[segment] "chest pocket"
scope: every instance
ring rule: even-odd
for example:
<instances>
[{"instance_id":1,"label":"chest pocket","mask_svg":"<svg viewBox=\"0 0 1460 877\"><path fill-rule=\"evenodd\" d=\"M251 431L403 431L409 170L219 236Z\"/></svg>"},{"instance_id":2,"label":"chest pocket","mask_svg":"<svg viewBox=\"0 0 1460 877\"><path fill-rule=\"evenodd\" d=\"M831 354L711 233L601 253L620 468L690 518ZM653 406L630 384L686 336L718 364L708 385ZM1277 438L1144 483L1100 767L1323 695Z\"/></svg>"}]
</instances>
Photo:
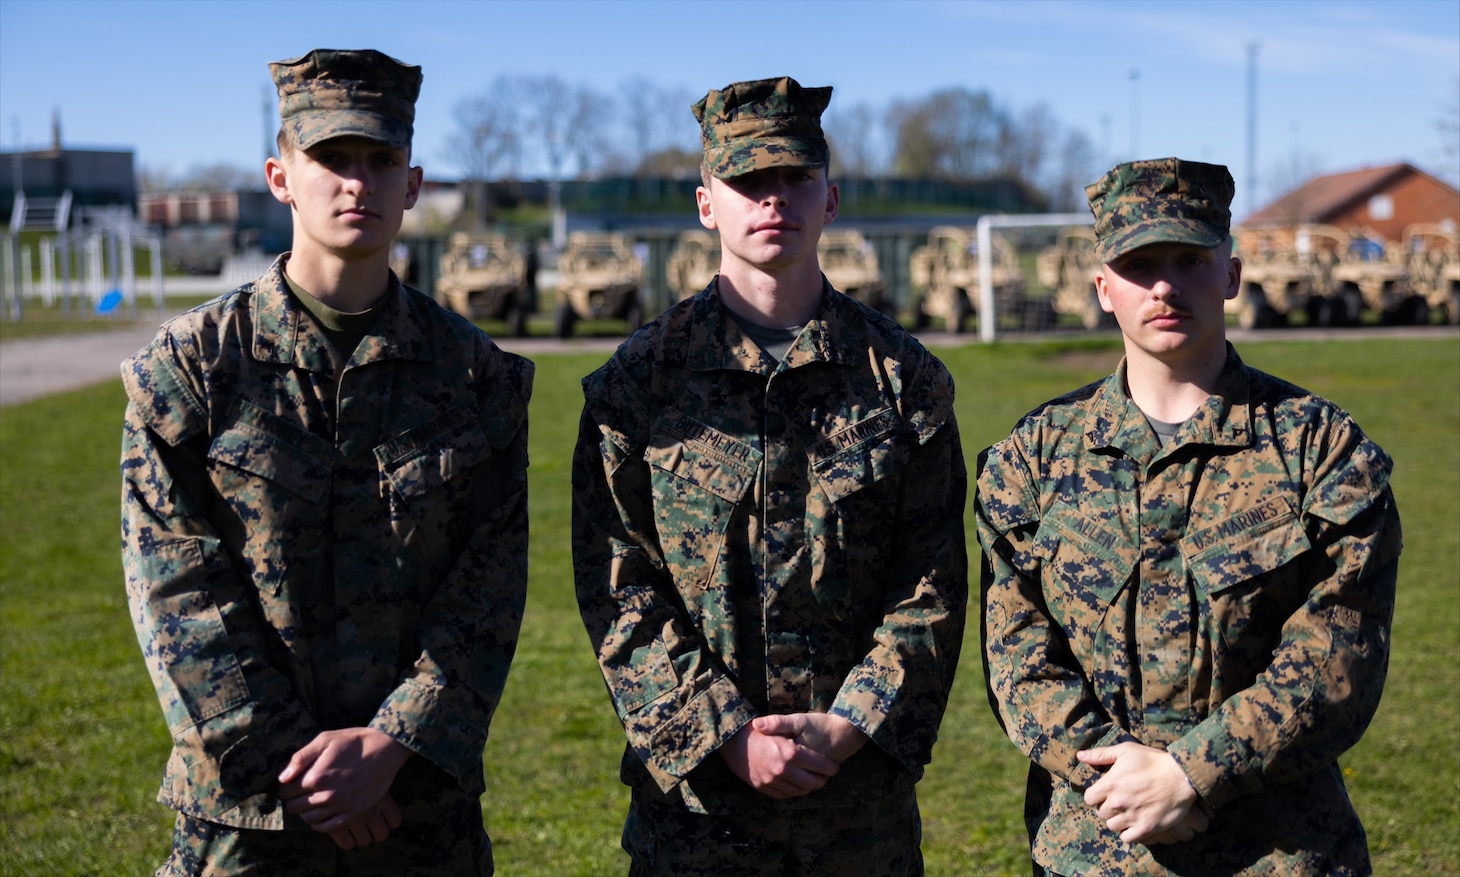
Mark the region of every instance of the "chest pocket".
<instances>
[{"instance_id":1,"label":"chest pocket","mask_svg":"<svg viewBox=\"0 0 1460 877\"><path fill-rule=\"evenodd\" d=\"M259 478L300 498L317 503L326 495L333 469L334 449L331 443L244 400L238 400L233 407L229 424L219 431L210 444L207 457L214 463L214 478L222 495L235 497L244 502L259 502L265 499L257 485L252 488L246 483L250 478Z\"/></svg>"},{"instance_id":2,"label":"chest pocket","mask_svg":"<svg viewBox=\"0 0 1460 877\"><path fill-rule=\"evenodd\" d=\"M752 494L762 455L757 449L671 409L658 420L643 456L650 469L655 524L664 557L679 588L703 589L723 546L725 534L737 506Z\"/></svg>"},{"instance_id":3,"label":"chest pocket","mask_svg":"<svg viewBox=\"0 0 1460 877\"><path fill-rule=\"evenodd\" d=\"M492 456L493 444L471 406L454 408L426 423L374 449L381 473L397 497L408 502L420 499L441 487L459 482L464 474Z\"/></svg>"},{"instance_id":4,"label":"chest pocket","mask_svg":"<svg viewBox=\"0 0 1460 877\"><path fill-rule=\"evenodd\" d=\"M1252 643L1254 659L1266 662L1280 633L1281 624L1306 597L1304 577L1295 573L1292 564L1311 550L1311 543L1296 513L1284 498L1275 497L1187 535L1180 544L1191 579L1225 651L1230 655L1233 642Z\"/></svg>"},{"instance_id":5,"label":"chest pocket","mask_svg":"<svg viewBox=\"0 0 1460 877\"><path fill-rule=\"evenodd\" d=\"M894 409L883 410L832 435L810 448L807 452L812 470L830 503L839 503L870 486L884 481L898 469L900 422Z\"/></svg>"},{"instance_id":6,"label":"chest pocket","mask_svg":"<svg viewBox=\"0 0 1460 877\"><path fill-rule=\"evenodd\" d=\"M1035 535L1031 552L1041 563L1043 592L1049 609L1066 632L1091 630L1098 627L1108 608L1130 578L1137 561L1136 552L1119 530L1085 515L1069 504L1056 500L1045 514ZM1089 637L1077 636L1071 639L1078 641Z\"/></svg>"}]
</instances>

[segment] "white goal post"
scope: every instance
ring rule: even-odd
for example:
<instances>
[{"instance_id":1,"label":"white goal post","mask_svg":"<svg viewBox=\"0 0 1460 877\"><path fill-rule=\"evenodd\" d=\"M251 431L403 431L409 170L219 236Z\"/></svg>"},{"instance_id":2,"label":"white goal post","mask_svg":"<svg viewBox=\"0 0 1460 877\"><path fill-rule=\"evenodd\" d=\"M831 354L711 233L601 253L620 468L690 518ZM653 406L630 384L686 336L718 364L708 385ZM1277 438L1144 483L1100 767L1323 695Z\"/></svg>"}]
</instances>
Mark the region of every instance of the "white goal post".
<instances>
[{"instance_id":1,"label":"white goal post","mask_svg":"<svg viewBox=\"0 0 1460 877\"><path fill-rule=\"evenodd\" d=\"M1090 213L1073 213L1013 215L985 215L978 220L976 227L979 267L979 316L978 323L980 340L986 343L994 341L996 336L995 300L992 276L993 266L992 229L1010 227L1093 225L1094 219Z\"/></svg>"}]
</instances>

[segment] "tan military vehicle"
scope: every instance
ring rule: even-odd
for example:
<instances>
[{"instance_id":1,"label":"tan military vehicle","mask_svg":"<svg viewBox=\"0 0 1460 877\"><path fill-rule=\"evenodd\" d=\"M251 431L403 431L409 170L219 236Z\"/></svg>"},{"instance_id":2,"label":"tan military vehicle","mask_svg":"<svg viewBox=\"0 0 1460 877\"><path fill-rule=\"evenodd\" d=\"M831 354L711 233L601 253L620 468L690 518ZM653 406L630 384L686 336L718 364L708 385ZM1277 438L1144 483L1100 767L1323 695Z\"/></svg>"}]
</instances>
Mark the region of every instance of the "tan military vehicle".
<instances>
[{"instance_id":1,"label":"tan military vehicle","mask_svg":"<svg viewBox=\"0 0 1460 877\"><path fill-rule=\"evenodd\" d=\"M1234 254L1242 260L1241 284L1237 296L1227 301L1225 307L1228 314L1234 315L1239 326L1245 329L1263 328L1287 324L1291 314L1309 312L1312 306L1316 263L1311 252L1302 253L1275 240L1273 236L1258 231L1234 231Z\"/></svg>"},{"instance_id":2,"label":"tan military vehicle","mask_svg":"<svg viewBox=\"0 0 1460 877\"><path fill-rule=\"evenodd\" d=\"M571 232L559 262L560 283L554 322L554 335L559 338L569 337L579 319L624 319L631 333L643 323L643 306L639 299L644 267L626 234Z\"/></svg>"},{"instance_id":3,"label":"tan military vehicle","mask_svg":"<svg viewBox=\"0 0 1460 877\"><path fill-rule=\"evenodd\" d=\"M973 228L939 226L930 230L928 243L911 253L909 267L912 286L923 291L913 310L914 328L924 328L929 317L941 318L948 332L962 332L967 316L976 312L980 283L977 233ZM996 310L1002 314L1023 314L1026 310L1025 282L1018 263L1017 252L1001 235L993 234L992 238L992 279Z\"/></svg>"},{"instance_id":4,"label":"tan military vehicle","mask_svg":"<svg viewBox=\"0 0 1460 877\"><path fill-rule=\"evenodd\" d=\"M717 274L719 268L721 253L719 237L715 233L699 229L684 231L679 237L673 250L666 261L666 281L675 301L681 301L701 292Z\"/></svg>"},{"instance_id":5,"label":"tan military vehicle","mask_svg":"<svg viewBox=\"0 0 1460 877\"><path fill-rule=\"evenodd\" d=\"M1424 297L1428 309L1433 308L1443 313L1446 322L1452 325L1460 324L1460 230L1436 224L1416 224L1405 229L1401 247L1406 259L1411 289L1416 295Z\"/></svg>"},{"instance_id":6,"label":"tan military vehicle","mask_svg":"<svg viewBox=\"0 0 1460 877\"><path fill-rule=\"evenodd\" d=\"M1100 307L1094 280L1102 266L1094 251L1095 233L1091 226L1073 226L1059 230L1055 243L1039 253L1036 263L1037 278L1040 284L1053 291L1053 308L1056 313L1076 315L1085 329L1111 328L1115 326L1113 315L1107 313Z\"/></svg>"},{"instance_id":7,"label":"tan military vehicle","mask_svg":"<svg viewBox=\"0 0 1460 877\"><path fill-rule=\"evenodd\" d=\"M824 229L818 244L818 259L821 270L833 287L847 295L892 317L894 309L886 295L886 286L875 250L862 233L856 230Z\"/></svg>"},{"instance_id":8,"label":"tan military vehicle","mask_svg":"<svg viewBox=\"0 0 1460 877\"><path fill-rule=\"evenodd\" d=\"M1424 307L1427 322L1427 303L1410 292L1407 266L1402 253L1387 251L1379 241L1326 225L1302 226L1297 233L1297 250L1310 254L1314 264L1312 297L1309 304L1310 322L1320 326L1357 325L1365 309L1375 312L1386 322L1397 323L1414 322L1420 308Z\"/></svg>"},{"instance_id":9,"label":"tan military vehicle","mask_svg":"<svg viewBox=\"0 0 1460 877\"><path fill-rule=\"evenodd\" d=\"M535 285L530 273L524 242L496 233L474 232L456 232L451 235L440 260L440 269L436 285L436 300L469 319L504 319L508 325L508 332L515 337L525 336L527 315L535 310Z\"/></svg>"}]
</instances>

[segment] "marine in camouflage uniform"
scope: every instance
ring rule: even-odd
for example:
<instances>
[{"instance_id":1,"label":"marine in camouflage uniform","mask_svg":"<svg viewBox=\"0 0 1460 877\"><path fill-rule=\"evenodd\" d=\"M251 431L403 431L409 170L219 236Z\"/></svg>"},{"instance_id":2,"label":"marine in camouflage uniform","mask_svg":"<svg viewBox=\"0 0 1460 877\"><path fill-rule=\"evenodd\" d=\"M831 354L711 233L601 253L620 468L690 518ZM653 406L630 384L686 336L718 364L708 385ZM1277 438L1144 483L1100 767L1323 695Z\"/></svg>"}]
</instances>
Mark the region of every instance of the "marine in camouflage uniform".
<instances>
[{"instance_id":1,"label":"marine in camouflage uniform","mask_svg":"<svg viewBox=\"0 0 1460 877\"><path fill-rule=\"evenodd\" d=\"M1036 869L1064 875L1358 875L1371 873L1364 832L1347 795L1337 759L1359 739L1378 706L1387 667L1401 529L1389 483L1391 461L1340 408L1310 393L1243 364L1221 330L1221 301L1193 302L1204 291L1177 278L1155 300L1205 327L1216 369L1212 391L1184 421L1169 428L1133 402L1145 339L1132 311L1117 308L1128 353L1115 375L1045 404L1023 418L1009 437L981 455L975 514L985 558L983 589L985 660L991 700L1010 738L1032 761L1026 811ZM1213 247L1221 272L1233 184L1224 167L1168 159L1123 164L1088 189L1109 292L1115 271L1137 274L1169 247L1181 259ZM1137 842L1109 824L1112 799L1092 790L1116 772L1115 752L1150 752L1128 742L1170 755L1195 797L1184 826ZM1168 366L1179 361L1171 349L1154 348Z\"/></svg>"},{"instance_id":2,"label":"marine in camouflage uniform","mask_svg":"<svg viewBox=\"0 0 1460 877\"><path fill-rule=\"evenodd\" d=\"M293 875L491 874L493 856L482 822L483 748L518 638L525 596L527 532L527 413L533 365L499 349L481 331L400 282L386 267L387 248L371 248L361 257L379 283L377 303L362 315L337 312L298 286L289 272L313 256L296 210L295 253L282 255L265 276L168 322L150 345L122 364L127 396L122 457L122 538L128 596L137 633L174 742L158 800L179 812L173 854L162 874L286 873ZM408 147L420 71L378 53L321 51L274 65L285 129L294 149L312 150L336 136ZM385 840L344 849L286 805L280 773L324 731L364 728L383 733L409 753L387 792L402 818ZM402 205L384 206L364 195L372 210L398 227Z\"/></svg>"},{"instance_id":3,"label":"marine in camouflage uniform","mask_svg":"<svg viewBox=\"0 0 1460 877\"><path fill-rule=\"evenodd\" d=\"M730 309L726 262L716 280L633 335L584 383L585 405L574 463L574 559L579 604L617 713L628 737L620 775L633 792L623 843L633 860L631 874L921 875L920 828L914 785L928 763L959 655L967 594L963 509L967 484L953 408L953 382L942 364L894 322L834 290L815 269L813 239L809 321L791 333L780 357L753 339L759 330ZM735 84L697 104L710 172L733 183L757 172L826 167L818 117L830 93L783 79ZM766 717L825 713L845 719L866 742L814 792L777 797L762 792L734 773L724 752Z\"/></svg>"}]
</instances>

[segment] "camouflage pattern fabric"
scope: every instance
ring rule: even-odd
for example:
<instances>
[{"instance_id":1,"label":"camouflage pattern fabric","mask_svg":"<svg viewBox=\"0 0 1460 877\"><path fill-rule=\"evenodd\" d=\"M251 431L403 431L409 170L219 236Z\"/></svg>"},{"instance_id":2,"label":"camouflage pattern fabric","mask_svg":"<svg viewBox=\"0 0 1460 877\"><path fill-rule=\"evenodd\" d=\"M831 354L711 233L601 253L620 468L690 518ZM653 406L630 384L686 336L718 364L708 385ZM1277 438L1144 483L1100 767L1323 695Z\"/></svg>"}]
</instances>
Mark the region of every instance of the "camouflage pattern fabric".
<instances>
[{"instance_id":1,"label":"camouflage pattern fabric","mask_svg":"<svg viewBox=\"0 0 1460 877\"><path fill-rule=\"evenodd\" d=\"M1337 758L1357 742L1377 708L1386 675L1401 533L1389 481L1392 461L1340 410L1323 399L1244 365L1231 346L1219 390L1182 426L1172 445L1162 448L1141 412L1124 394L1125 371L1036 409L982 457L975 513L984 554L985 663L991 699L1010 738L1034 761L1027 809L1035 861L1058 873L1085 875L1357 875L1370 873L1365 835L1344 788ZM1208 830L1188 843L1149 847L1123 844L1081 797L1099 774L1076 760L1076 751L1132 740L1169 751L1216 814Z\"/></svg>"},{"instance_id":2,"label":"camouflage pattern fabric","mask_svg":"<svg viewBox=\"0 0 1460 877\"><path fill-rule=\"evenodd\" d=\"M573 547L578 603L628 742L621 775L640 801L661 797L692 813L741 814L768 823L813 819L911 789L929 759L959 656L967 595L963 507L967 486L953 406L953 382L942 364L892 321L825 286L822 307L779 364L748 339L721 305L715 281L704 292L679 304L623 343L608 363L584 380L585 405L574 463ZM783 802L761 796L734 776L715 750L758 714L827 711L853 722L871 740L817 793Z\"/></svg>"},{"instance_id":3,"label":"camouflage pattern fabric","mask_svg":"<svg viewBox=\"0 0 1460 877\"><path fill-rule=\"evenodd\" d=\"M1085 190L1095 222L1097 258L1106 263L1140 247L1155 243L1183 243L1211 249L1228 240L1234 184L1227 167L1172 158L1128 162L1117 166Z\"/></svg>"},{"instance_id":4,"label":"camouflage pattern fabric","mask_svg":"<svg viewBox=\"0 0 1460 877\"><path fill-rule=\"evenodd\" d=\"M479 330L393 278L383 314L345 363L336 363L321 330L286 290L285 255L262 278L168 322L151 344L121 366L128 398L121 459L123 561L134 626L175 744L158 800L193 817L243 829L305 828L277 799L275 778L292 754L323 729L370 726L385 732L440 769L468 795L483 792L482 750L517 641L525 597L527 530L527 408L533 372L532 363L501 351Z\"/></svg>"},{"instance_id":5,"label":"camouflage pattern fabric","mask_svg":"<svg viewBox=\"0 0 1460 877\"><path fill-rule=\"evenodd\" d=\"M623 845L633 859L628 877L784 877L791 874L807 877L920 877L924 873L920 847L921 823L915 792L910 788L863 800L858 806L832 809L819 819L806 819L804 813L788 813L771 820L758 811L716 817L693 813L673 802L636 800L624 830Z\"/></svg>"},{"instance_id":6,"label":"camouflage pattern fabric","mask_svg":"<svg viewBox=\"0 0 1460 877\"><path fill-rule=\"evenodd\" d=\"M270 71L278 92L281 123L293 143L303 150L333 137L360 136L409 151L413 133L414 105L422 85L421 67L406 65L375 50L338 50L318 49L296 58L270 63Z\"/></svg>"},{"instance_id":7,"label":"camouflage pattern fabric","mask_svg":"<svg viewBox=\"0 0 1460 877\"><path fill-rule=\"evenodd\" d=\"M412 759L403 766L392 787L392 796L402 810L402 824L392 831L388 840L347 851L339 849L329 836L310 830L274 831L232 828L178 813L174 832L172 855L157 872L157 877L209 877L244 874L287 875L291 877L423 877L446 875L453 877L490 877L494 871L492 846L483 826L480 797L465 791L440 769L421 759Z\"/></svg>"},{"instance_id":8,"label":"camouflage pattern fabric","mask_svg":"<svg viewBox=\"0 0 1460 877\"><path fill-rule=\"evenodd\" d=\"M789 77L733 83L722 90L712 90L692 108L700 127L705 163L713 177L729 179L760 169L775 167L826 167L829 160L829 149L819 122L832 94L832 87L804 88Z\"/></svg>"}]
</instances>

